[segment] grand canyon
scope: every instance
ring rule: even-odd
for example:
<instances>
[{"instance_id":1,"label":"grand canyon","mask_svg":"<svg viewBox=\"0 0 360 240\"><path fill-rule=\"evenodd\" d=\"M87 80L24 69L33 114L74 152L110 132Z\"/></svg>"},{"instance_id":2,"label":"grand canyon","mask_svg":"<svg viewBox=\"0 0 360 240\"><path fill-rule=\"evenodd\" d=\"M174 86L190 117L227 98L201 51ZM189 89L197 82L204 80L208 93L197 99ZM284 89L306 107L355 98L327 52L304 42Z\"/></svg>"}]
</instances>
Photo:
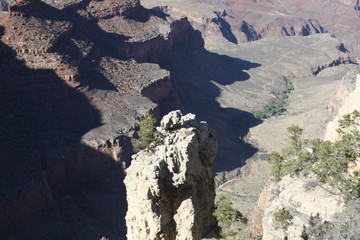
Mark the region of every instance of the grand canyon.
<instances>
[{"instance_id":1,"label":"grand canyon","mask_svg":"<svg viewBox=\"0 0 360 240\"><path fill-rule=\"evenodd\" d=\"M231 239L304 239L305 227L309 228L308 218L319 214L322 220L335 223L334 219L359 197L348 204L339 193L334 194L318 182L309 190L306 186L315 181L297 176L287 176L277 183L271 181L271 164L266 160L272 151L280 151L286 146L287 128L293 124L301 127L304 136L318 142L338 140L338 121L344 115L360 109L360 80L358 63L360 54L360 1L353 0L141 0L1 0L0 25L0 165L0 239L95 239L128 240L219 239L217 221L212 213L216 207L213 200L225 195L231 200L233 207L249 219L245 238L235 234ZM164 136L164 143L150 153L134 149L130 140L137 137L138 124L149 110L161 125L157 128ZM278 210L292 208L292 224L285 230L276 226L272 214ZM358 153L349 170L358 180L360 157ZM353 223L351 236L331 239L358 239L359 228ZM258 117L272 107L280 109L274 116ZM353 215L351 223L360 222L359 215Z\"/></svg>"}]
</instances>

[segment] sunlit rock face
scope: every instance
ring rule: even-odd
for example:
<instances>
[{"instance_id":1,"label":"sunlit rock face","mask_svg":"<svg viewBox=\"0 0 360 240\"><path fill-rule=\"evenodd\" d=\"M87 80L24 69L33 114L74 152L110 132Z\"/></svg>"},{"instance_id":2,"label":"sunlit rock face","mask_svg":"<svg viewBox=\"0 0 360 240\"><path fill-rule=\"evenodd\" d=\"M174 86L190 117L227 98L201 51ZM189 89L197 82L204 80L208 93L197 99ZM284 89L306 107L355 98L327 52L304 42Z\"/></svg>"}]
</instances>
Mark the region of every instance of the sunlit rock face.
<instances>
[{"instance_id":1,"label":"sunlit rock face","mask_svg":"<svg viewBox=\"0 0 360 240\"><path fill-rule=\"evenodd\" d=\"M158 130L164 138L163 144L155 147L151 150L144 150L133 156L132 164L126 171L125 183L127 191L128 210L126 218L128 232L126 237L130 240L187 239L200 239L214 227L216 222L213 216L215 192L212 167L216 154L216 137L206 122L198 122L193 114L182 115L180 111L173 111L164 117Z\"/></svg>"}]
</instances>

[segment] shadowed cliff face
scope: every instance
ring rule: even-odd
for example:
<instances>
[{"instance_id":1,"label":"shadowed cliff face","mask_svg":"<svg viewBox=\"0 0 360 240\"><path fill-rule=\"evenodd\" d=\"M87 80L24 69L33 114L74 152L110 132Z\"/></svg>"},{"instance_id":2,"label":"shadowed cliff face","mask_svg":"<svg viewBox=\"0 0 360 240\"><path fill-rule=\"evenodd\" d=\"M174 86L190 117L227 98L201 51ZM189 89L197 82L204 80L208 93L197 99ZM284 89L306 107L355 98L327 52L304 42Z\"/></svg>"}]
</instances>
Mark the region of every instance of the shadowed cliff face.
<instances>
[{"instance_id":1,"label":"shadowed cliff face","mask_svg":"<svg viewBox=\"0 0 360 240\"><path fill-rule=\"evenodd\" d=\"M262 65L255 63L210 52L203 48L204 42L199 31L195 30L186 19L172 25L173 29L183 29L172 32L167 39L159 42L149 43L149 47L143 48L152 50L142 52L139 56L136 50L139 47L135 44L123 55L134 58L137 62L151 62L159 64L162 68L167 69L171 75L171 83L177 99L181 106L183 111L189 113L194 113L201 119L208 121L218 134L219 144L219 149L218 158L213 169L217 172L231 170L243 166L245 161L258 150L242 139L248 134L248 129L261 123L261 121L253 117L252 113L233 108L223 108L216 99L220 96L221 90L217 84L226 86L238 81L245 81L249 79L249 75L245 71ZM168 106L165 102L161 102L160 109L163 107L170 111L175 107ZM172 46L182 46L179 48L172 48ZM185 38L179 35L185 33Z\"/></svg>"},{"instance_id":2,"label":"shadowed cliff face","mask_svg":"<svg viewBox=\"0 0 360 240\"><path fill-rule=\"evenodd\" d=\"M192 56L181 61L176 66L172 76L174 87L184 108L188 112L192 112L197 114L199 119L204 119L216 130L218 137L218 158L214 166L214 170L218 172L232 170L244 165L246 159L252 156L258 150L249 144L245 143L243 139L248 132L249 128L262 122L254 117L251 113L233 108L222 107L217 100L221 92L219 85L227 86L237 81L245 81L249 79L249 75L244 70L258 67L261 65L239 59L213 53L203 50Z\"/></svg>"},{"instance_id":3,"label":"shadowed cliff face","mask_svg":"<svg viewBox=\"0 0 360 240\"><path fill-rule=\"evenodd\" d=\"M239 110L222 108L216 101L220 91L216 83L226 84L246 80L249 76L243 71L259 65L211 53L203 50L204 43L199 32L194 30L186 19L167 22L166 15L140 8L125 18L105 11L92 12L89 0L59 10L40 1L34 1L37 5L30 5L24 9L14 8L11 16L5 16L2 22L6 27L4 37L2 27L0 47L0 99L1 145L0 208L3 213L0 217L0 238L11 236L17 239L62 239L66 238L99 239L103 236L113 239L123 239L125 235L124 215L126 204L123 183L123 174L117 160L127 161L132 151L128 136L139 113L154 107L141 93L160 104L160 115L170 110L180 103L186 111L196 113L200 119L208 120L219 133L220 155L216 170L226 170L241 166L244 159L256 150L238 138L246 134L248 127L256 123L250 114ZM154 32L153 26L159 24L167 30L156 37L147 35ZM171 82L167 72L147 63L157 63L170 72ZM238 162L231 161L235 155ZM154 89L165 89L157 93Z\"/></svg>"},{"instance_id":4,"label":"shadowed cliff face","mask_svg":"<svg viewBox=\"0 0 360 240\"><path fill-rule=\"evenodd\" d=\"M83 13L93 3L85 1L71 8L61 11L37 0L35 11L27 11L25 15L30 13L40 19L45 20L53 19L65 23L69 26L49 50L61 56L69 69L75 68L74 73L75 82L79 84L77 87L99 92L99 90L114 91L124 95L129 94L134 95L132 84L125 86L125 93L121 85L131 83L134 74L130 72L130 80L125 81L111 80L108 76L113 69L106 69L112 62L105 65L103 59L108 58L120 60L133 59L140 63L156 63L170 72L172 82L164 81L163 88L171 93L161 99L148 95L156 91L142 91L143 94L160 104L160 113L163 114L181 105L186 112L193 112L199 115L201 119L208 120L220 134L220 148L219 152L220 160L215 167L215 171L231 170L242 165L245 159L251 156L256 150L242 140L250 127L260 123L249 113L240 110L228 108L222 108L216 100L220 94L220 88L215 84L230 85L237 81L246 81L250 76L243 71L260 66L258 64L212 53L204 50L204 42L199 31L194 30L186 18L171 22L166 33L153 37L147 31L150 24L158 24L160 28L166 28L164 24L167 15L138 7L136 13L128 15L126 21L122 18L94 18ZM93 16L97 16L101 10L95 8L88 13ZM97 108L103 108L100 101L96 103L92 102ZM140 28L143 28L144 36L138 34ZM124 111L121 115L126 115L129 111ZM129 23L139 27L134 28ZM159 84L153 87L160 88ZM120 71L119 76L124 75Z\"/></svg>"},{"instance_id":5,"label":"shadowed cliff face","mask_svg":"<svg viewBox=\"0 0 360 240\"><path fill-rule=\"evenodd\" d=\"M91 106L87 98L80 92L70 87L50 69L35 70L27 67L23 62L15 58L16 54L12 49L0 42L0 100L1 142L0 207L1 211L0 222L0 234L1 238L18 234L19 239L26 238L47 239L51 238L62 239L66 236L82 235L94 239L98 239L105 235L112 235L120 238L124 232L124 213L126 204L122 182L122 171L119 165L111 158L80 143L82 136L88 131L101 125L100 116L98 110ZM3 27L1 27L1 37L3 34ZM89 226L99 226L94 229Z\"/></svg>"},{"instance_id":6,"label":"shadowed cliff face","mask_svg":"<svg viewBox=\"0 0 360 240\"><path fill-rule=\"evenodd\" d=\"M245 71L262 65L255 63L210 52L206 50L202 49L186 56L177 56L177 61L159 61L160 66L170 71L173 88L184 111L190 113L195 113L199 119L205 119L216 130L219 141L218 159L215 163L214 168L216 172L233 170L244 165L246 160L258 150L242 139L247 135L249 128L258 125L261 121L254 117L251 113L233 108L222 107L217 100L221 92L219 85L228 86L235 82L248 80L249 76ZM199 34L196 36L200 39L200 32L194 31Z\"/></svg>"}]
</instances>

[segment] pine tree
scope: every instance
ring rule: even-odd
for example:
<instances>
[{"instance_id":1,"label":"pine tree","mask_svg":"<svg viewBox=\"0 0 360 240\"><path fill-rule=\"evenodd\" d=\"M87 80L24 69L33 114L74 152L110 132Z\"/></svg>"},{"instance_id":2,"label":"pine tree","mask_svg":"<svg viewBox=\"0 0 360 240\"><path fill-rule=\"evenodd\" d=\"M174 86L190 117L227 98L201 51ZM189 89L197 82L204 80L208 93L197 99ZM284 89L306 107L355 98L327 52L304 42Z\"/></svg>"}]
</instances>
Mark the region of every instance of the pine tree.
<instances>
[{"instance_id":1,"label":"pine tree","mask_svg":"<svg viewBox=\"0 0 360 240\"><path fill-rule=\"evenodd\" d=\"M140 138L136 139L132 139L131 142L134 149L137 150L150 149L151 145L155 146L161 143L162 141L160 135L156 130L156 119L155 119L150 111L146 111L144 118L138 123L139 129L137 132L138 137Z\"/></svg>"}]
</instances>

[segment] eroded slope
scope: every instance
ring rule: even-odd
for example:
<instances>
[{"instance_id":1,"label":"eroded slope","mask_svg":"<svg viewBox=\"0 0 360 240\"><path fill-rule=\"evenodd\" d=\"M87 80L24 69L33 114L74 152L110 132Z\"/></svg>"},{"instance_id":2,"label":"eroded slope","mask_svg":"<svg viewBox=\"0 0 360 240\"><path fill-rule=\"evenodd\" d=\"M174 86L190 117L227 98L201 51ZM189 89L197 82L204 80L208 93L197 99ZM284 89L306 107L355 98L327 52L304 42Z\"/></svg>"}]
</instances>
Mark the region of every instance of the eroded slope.
<instances>
[{"instance_id":1,"label":"eroded slope","mask_svg":"<svg viewBox=\"0 0 360 240\"><path fill-rule=\"evenodd\" d=\"M1 238L28 239L73 238L99 239L103 236L121 240L125 234L124 220L126 207L125 190L122 183L123 173L120 162L128 161L132 150L129 140L137 119L147 110L152 109L159 114L156 103L171 101L172 90L169 72L152 63L146 63L152 56L155 60L160 55L153 55L154 46L166 46L167 50L182 54L181 45L188 41L183 30L191 32L192 28L184 19L177 21L167 20L165 16L156 14L141 7L137 1L17 1L1 20L1 123L2 127L1 142L1 193L0 206L2 214L0 218L1 225L0 234ZM185 37L170 42L171 34ZM186 48L186 53L190 52L192 48ZM202 47L201 43L192 49Z\"/></svg>"}]
</instances>

